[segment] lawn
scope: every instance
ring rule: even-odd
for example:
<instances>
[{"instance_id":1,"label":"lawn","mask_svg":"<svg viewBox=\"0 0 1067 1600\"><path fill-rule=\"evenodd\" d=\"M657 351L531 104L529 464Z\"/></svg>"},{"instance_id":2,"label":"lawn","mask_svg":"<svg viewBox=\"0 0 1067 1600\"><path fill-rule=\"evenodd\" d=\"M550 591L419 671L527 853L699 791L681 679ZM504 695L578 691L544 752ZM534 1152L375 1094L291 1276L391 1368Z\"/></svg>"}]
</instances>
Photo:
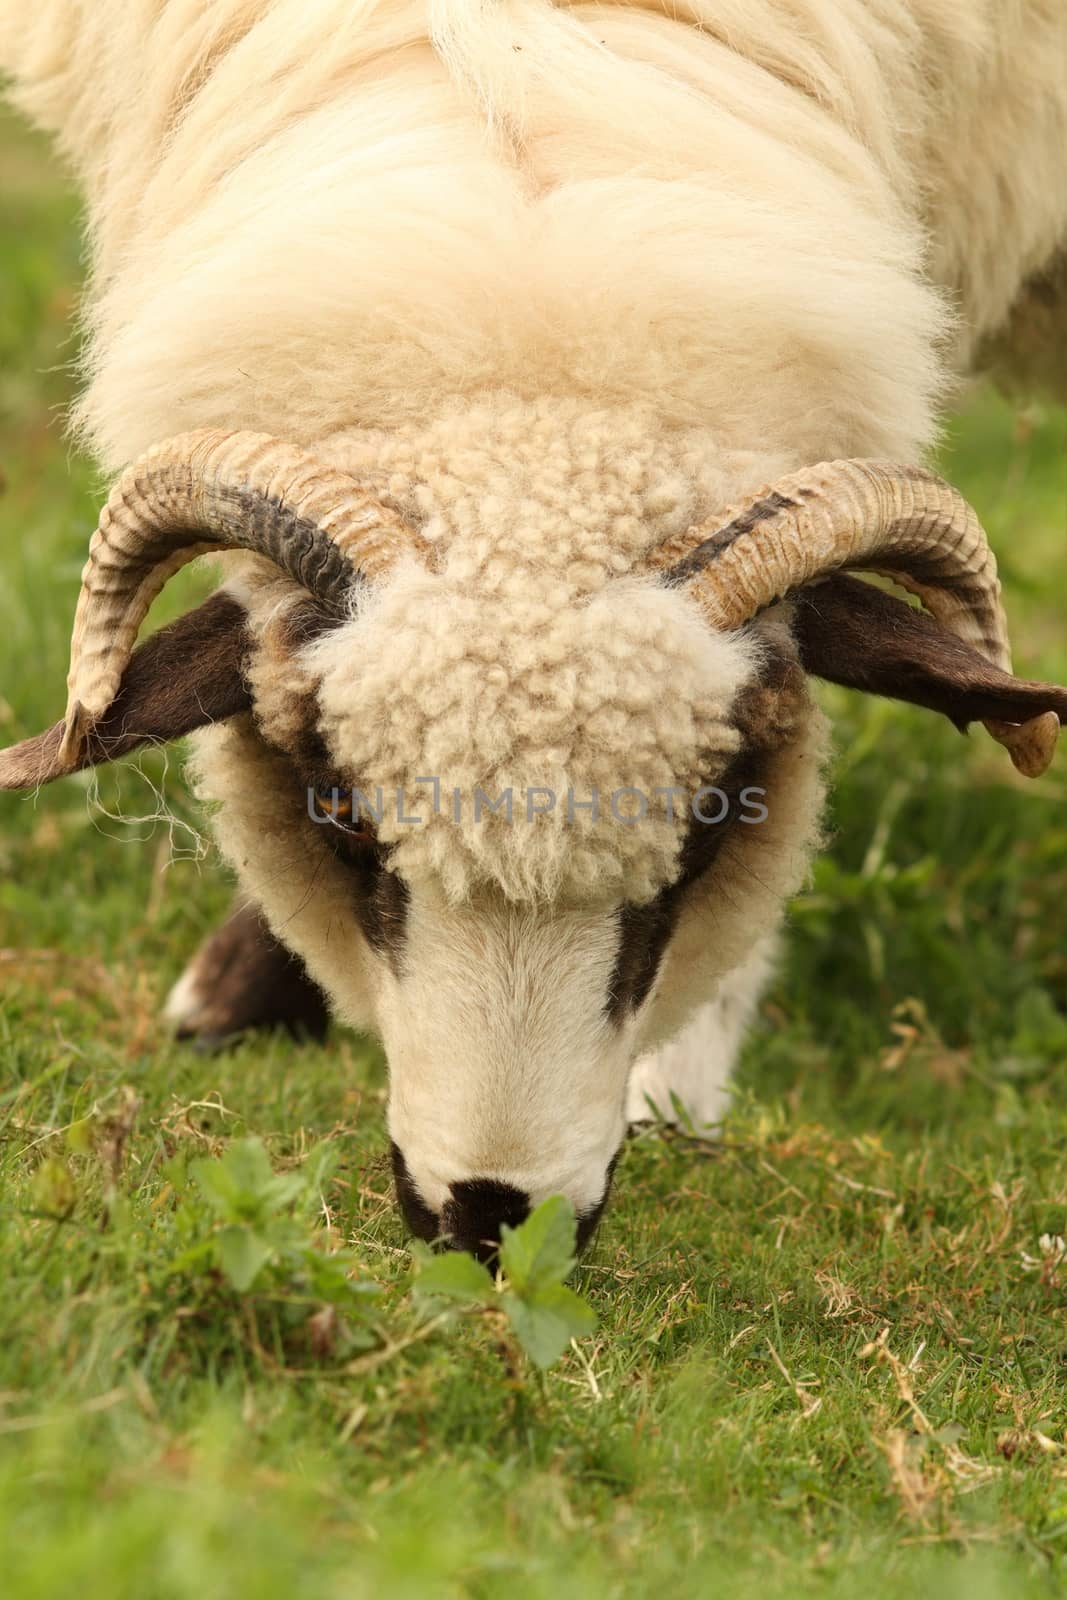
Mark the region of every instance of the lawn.
<instances>
[{"instance_id":1,"label":"lawn","mask_svg":"<svg viewBox=\"0 0 1067 1600\"><path fill-rule=\"evenodd\" d=\"M716 1147L657 1128L630 1139L597 1243L572 1280L599 1322L544 1374L525 1358L497 1310L432 1315L412 1287L412 1261L389 1193L381 1058L363 1041L337 1031L321 1049L265 1038L214 1058L171 1043L157 1020L162 996L229 896L181 781L179 751L104 775L0 802L0 1587L11 1600L210 1600L214 1597L460 1597L801 1596L1023 1600L1067 1590L1067 1259L1057 1260L1067 1225L1067 765L1025 786L993 743L916 712L828 691L838 730L833 843L792 914L790 953L746 1051L735 1107ZM21 738L61 714L70 617L100 485L62 435L81 262L75 202L41 147L9 118L0 134L0 742ZM1064 413L974 393L947 432L943 466L978 507L1001 555L1020 669L1067 681ZM219 1235L209 1181L255 1137L290 1184L253 1197L292 1246L243 1293L212 1263ZM208 591L209 577L189 572L169 586L153 617L163 621Z\"/></svg>"}]
</instances>

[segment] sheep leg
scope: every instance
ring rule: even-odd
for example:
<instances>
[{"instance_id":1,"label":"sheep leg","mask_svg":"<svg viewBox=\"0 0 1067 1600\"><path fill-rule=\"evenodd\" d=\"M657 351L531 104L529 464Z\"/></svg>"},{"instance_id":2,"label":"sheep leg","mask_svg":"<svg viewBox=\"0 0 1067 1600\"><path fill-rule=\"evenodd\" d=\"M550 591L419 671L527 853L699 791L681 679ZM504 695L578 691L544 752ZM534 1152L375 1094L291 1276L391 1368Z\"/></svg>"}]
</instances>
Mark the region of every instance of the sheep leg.
<instances>
[{"instance_id":1,"label":"sheep leg","mask_svg":"<svg viewBox=\"0 0 1067 1600\"><path fill-rule=\"evenodd\" d=\"M631 1072L627 1097L627 1118L632 1123L647 1121L657 1112L667 1122L678 1123L677 1100L695 1130L713 1138L730 1104L730 1080L740 1047L770 973L777 941L773 938L761 942L747 962L724 979L715 998L700 1007L679 1034L660 1047L638 1058Z\"/></svg>"},{"instance_id":2,"label":"sheep leg","mask_svg":"<svg viewBox=\"0 0 1067 1600\"><path fill-rule=\"evenodd\" d=\"M194 1040L202 1049L216 1048L252 1029L281 1027L298 1037L323 1038L328 1022L327 1002L321 990L308 976L302 962L275 939L255 907L240 901L225 923L204 942L169 995L163 1014L179 1038Z\"/></svg>"}]
</instances>

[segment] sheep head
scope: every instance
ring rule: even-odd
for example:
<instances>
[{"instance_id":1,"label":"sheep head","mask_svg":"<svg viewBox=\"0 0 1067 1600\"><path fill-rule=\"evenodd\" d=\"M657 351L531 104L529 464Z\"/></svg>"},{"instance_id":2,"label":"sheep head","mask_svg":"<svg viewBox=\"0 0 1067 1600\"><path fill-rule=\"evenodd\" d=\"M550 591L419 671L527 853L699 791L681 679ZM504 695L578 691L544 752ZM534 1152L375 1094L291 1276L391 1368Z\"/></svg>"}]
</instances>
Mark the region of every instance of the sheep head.
<instances>
[{"instance_id":1,"label":"sheep head","mask_svg":"<svg viewBox=\"0 0 1067 1600\"><path fill-rule=\"evenodd\" d=\"M391 1066L390 1128L399 1196L412 1228L474 1246L551 1191L569 1194L588 1234L601 1211L623 1130L626 1077L637 1054L672 1034L767 932L802 879L817 832L823 732L807 690L810 674L928 705L962 724L981 719L1026 774L1044 771L1067 708L1067 690L1013 679L994 560L973 512L946 483L919 469L843 461L807 469L659 546L638 571L581 592L538 562L483 589L364 483L294 446L258 435L201 432L169 442L130 467L112 492L90 551L74 629L67 716L52 732L0 756L0 788L26 788L157 739L197 730L202 792L219 803L218 838L281 939L300 953L344 1019L381 1035ZM243 591L225 592L135 650L137 630L166 579L192 557L213 549L247 552ZM843 574L848 568L887 573L918 594L929 616ZM523 628L514 630L514 583L523 584Z\"/></svg>"}]
</instances>

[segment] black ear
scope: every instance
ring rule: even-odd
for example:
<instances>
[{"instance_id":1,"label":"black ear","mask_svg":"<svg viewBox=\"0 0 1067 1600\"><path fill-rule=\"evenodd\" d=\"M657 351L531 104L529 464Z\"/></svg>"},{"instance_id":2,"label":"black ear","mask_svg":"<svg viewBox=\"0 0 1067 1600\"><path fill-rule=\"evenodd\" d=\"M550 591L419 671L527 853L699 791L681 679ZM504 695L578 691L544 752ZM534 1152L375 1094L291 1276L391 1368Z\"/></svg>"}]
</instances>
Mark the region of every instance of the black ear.
<instances>
[{"instance_id":1,"label":"black ear","mask_svg":"<svg viewBox=\"0 0 1067 1600\"><path fill-rule=\"evenodd\" d=\"M845 686L922 706L943 713L961 730L974 720L1022 724L1051 711L1067 723L1067 688L1019 679L1001 670L922 611L868 583L840 574L800 590L795 597L794 629L803 666L811 674Z\"/></svg>"},{"instance_id":2,"label":"black ear","mask_svg":"<svg viewBox=\"0 0 1067 1600\"><path fill-rule=\"evenodd\" d=\"M170 741L206 724L228 718L250 708L250 694L243 676L243 664L250 645L243 607L230 596L222 592L153 635L133 653L116 700L88 737L83 756L73 764L59 760L64 723L58 723L48 731L0 753L0 790L31 789L82 768L116 759L146 743Z\"/></svg>"}]
</instances>

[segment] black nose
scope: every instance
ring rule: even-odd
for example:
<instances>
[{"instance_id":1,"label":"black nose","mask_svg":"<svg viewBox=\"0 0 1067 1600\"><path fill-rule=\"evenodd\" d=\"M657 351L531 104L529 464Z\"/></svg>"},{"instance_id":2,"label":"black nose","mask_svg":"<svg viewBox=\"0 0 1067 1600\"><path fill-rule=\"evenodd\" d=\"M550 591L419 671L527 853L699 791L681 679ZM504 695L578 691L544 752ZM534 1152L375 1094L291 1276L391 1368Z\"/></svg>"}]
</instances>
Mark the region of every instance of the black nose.
<instances>
[{"instance_id":1,"label":"black nose","mask_svg":"<svg viewBox=\"0 0 1067 1600\"><path fill-rule=\"evenodd\" d=\"M500 1241L502 1223L516 1228L530 1214L529 1196L510 1185L495 1180L479 1179L458 1181L450 1186L450 1195L440 1216L425 1202L411 1174L401 1150L394 1142L391 1146L391 1157L398 1200L407 1226L416 1237L431 1242L439 1239L456 1249L466 1250L488 1264L496 1257Z\"/></svg>"},{"instance_id":2,"label":"black nose","mask_svg":"<svg viewBox=\"0 0 1067 1600\"><path fill-rule=\"evenodd\" d=\"M453 1248L468 1251L481 1261L488 1263L495 1258L500 1242L502 1224L515 1228L528 1217L531 1208L528 1195L508 1184L490 1179L472 1179L453 1183L442 1213L441 1231Z\"/></svg>"},{"instance_id":3,"label":"black nose","mask_svg":"<svg viewBox=\"0 0 1067 1600\"><path fill-rule=\"evenodd\" d=\"M502 1223L515 1228L529 1216L531 1207L528 1195L509 1184L491 1179L477 1179L458 1181L450 1186L450 1195L440 1216L426 1203L412 1177L401 1150L393 1142L391 1153L397 1196L404 1219L412 1234L428 1242L440 1240L453 1248L468 1251L487 1264L493 1262L498 1252ZM577 1215L577 1251L582 1252L594 1234L609 1196L618 1156L609 1165L603 1192L600 1201Z\"/></svg>"}]
</instances>

